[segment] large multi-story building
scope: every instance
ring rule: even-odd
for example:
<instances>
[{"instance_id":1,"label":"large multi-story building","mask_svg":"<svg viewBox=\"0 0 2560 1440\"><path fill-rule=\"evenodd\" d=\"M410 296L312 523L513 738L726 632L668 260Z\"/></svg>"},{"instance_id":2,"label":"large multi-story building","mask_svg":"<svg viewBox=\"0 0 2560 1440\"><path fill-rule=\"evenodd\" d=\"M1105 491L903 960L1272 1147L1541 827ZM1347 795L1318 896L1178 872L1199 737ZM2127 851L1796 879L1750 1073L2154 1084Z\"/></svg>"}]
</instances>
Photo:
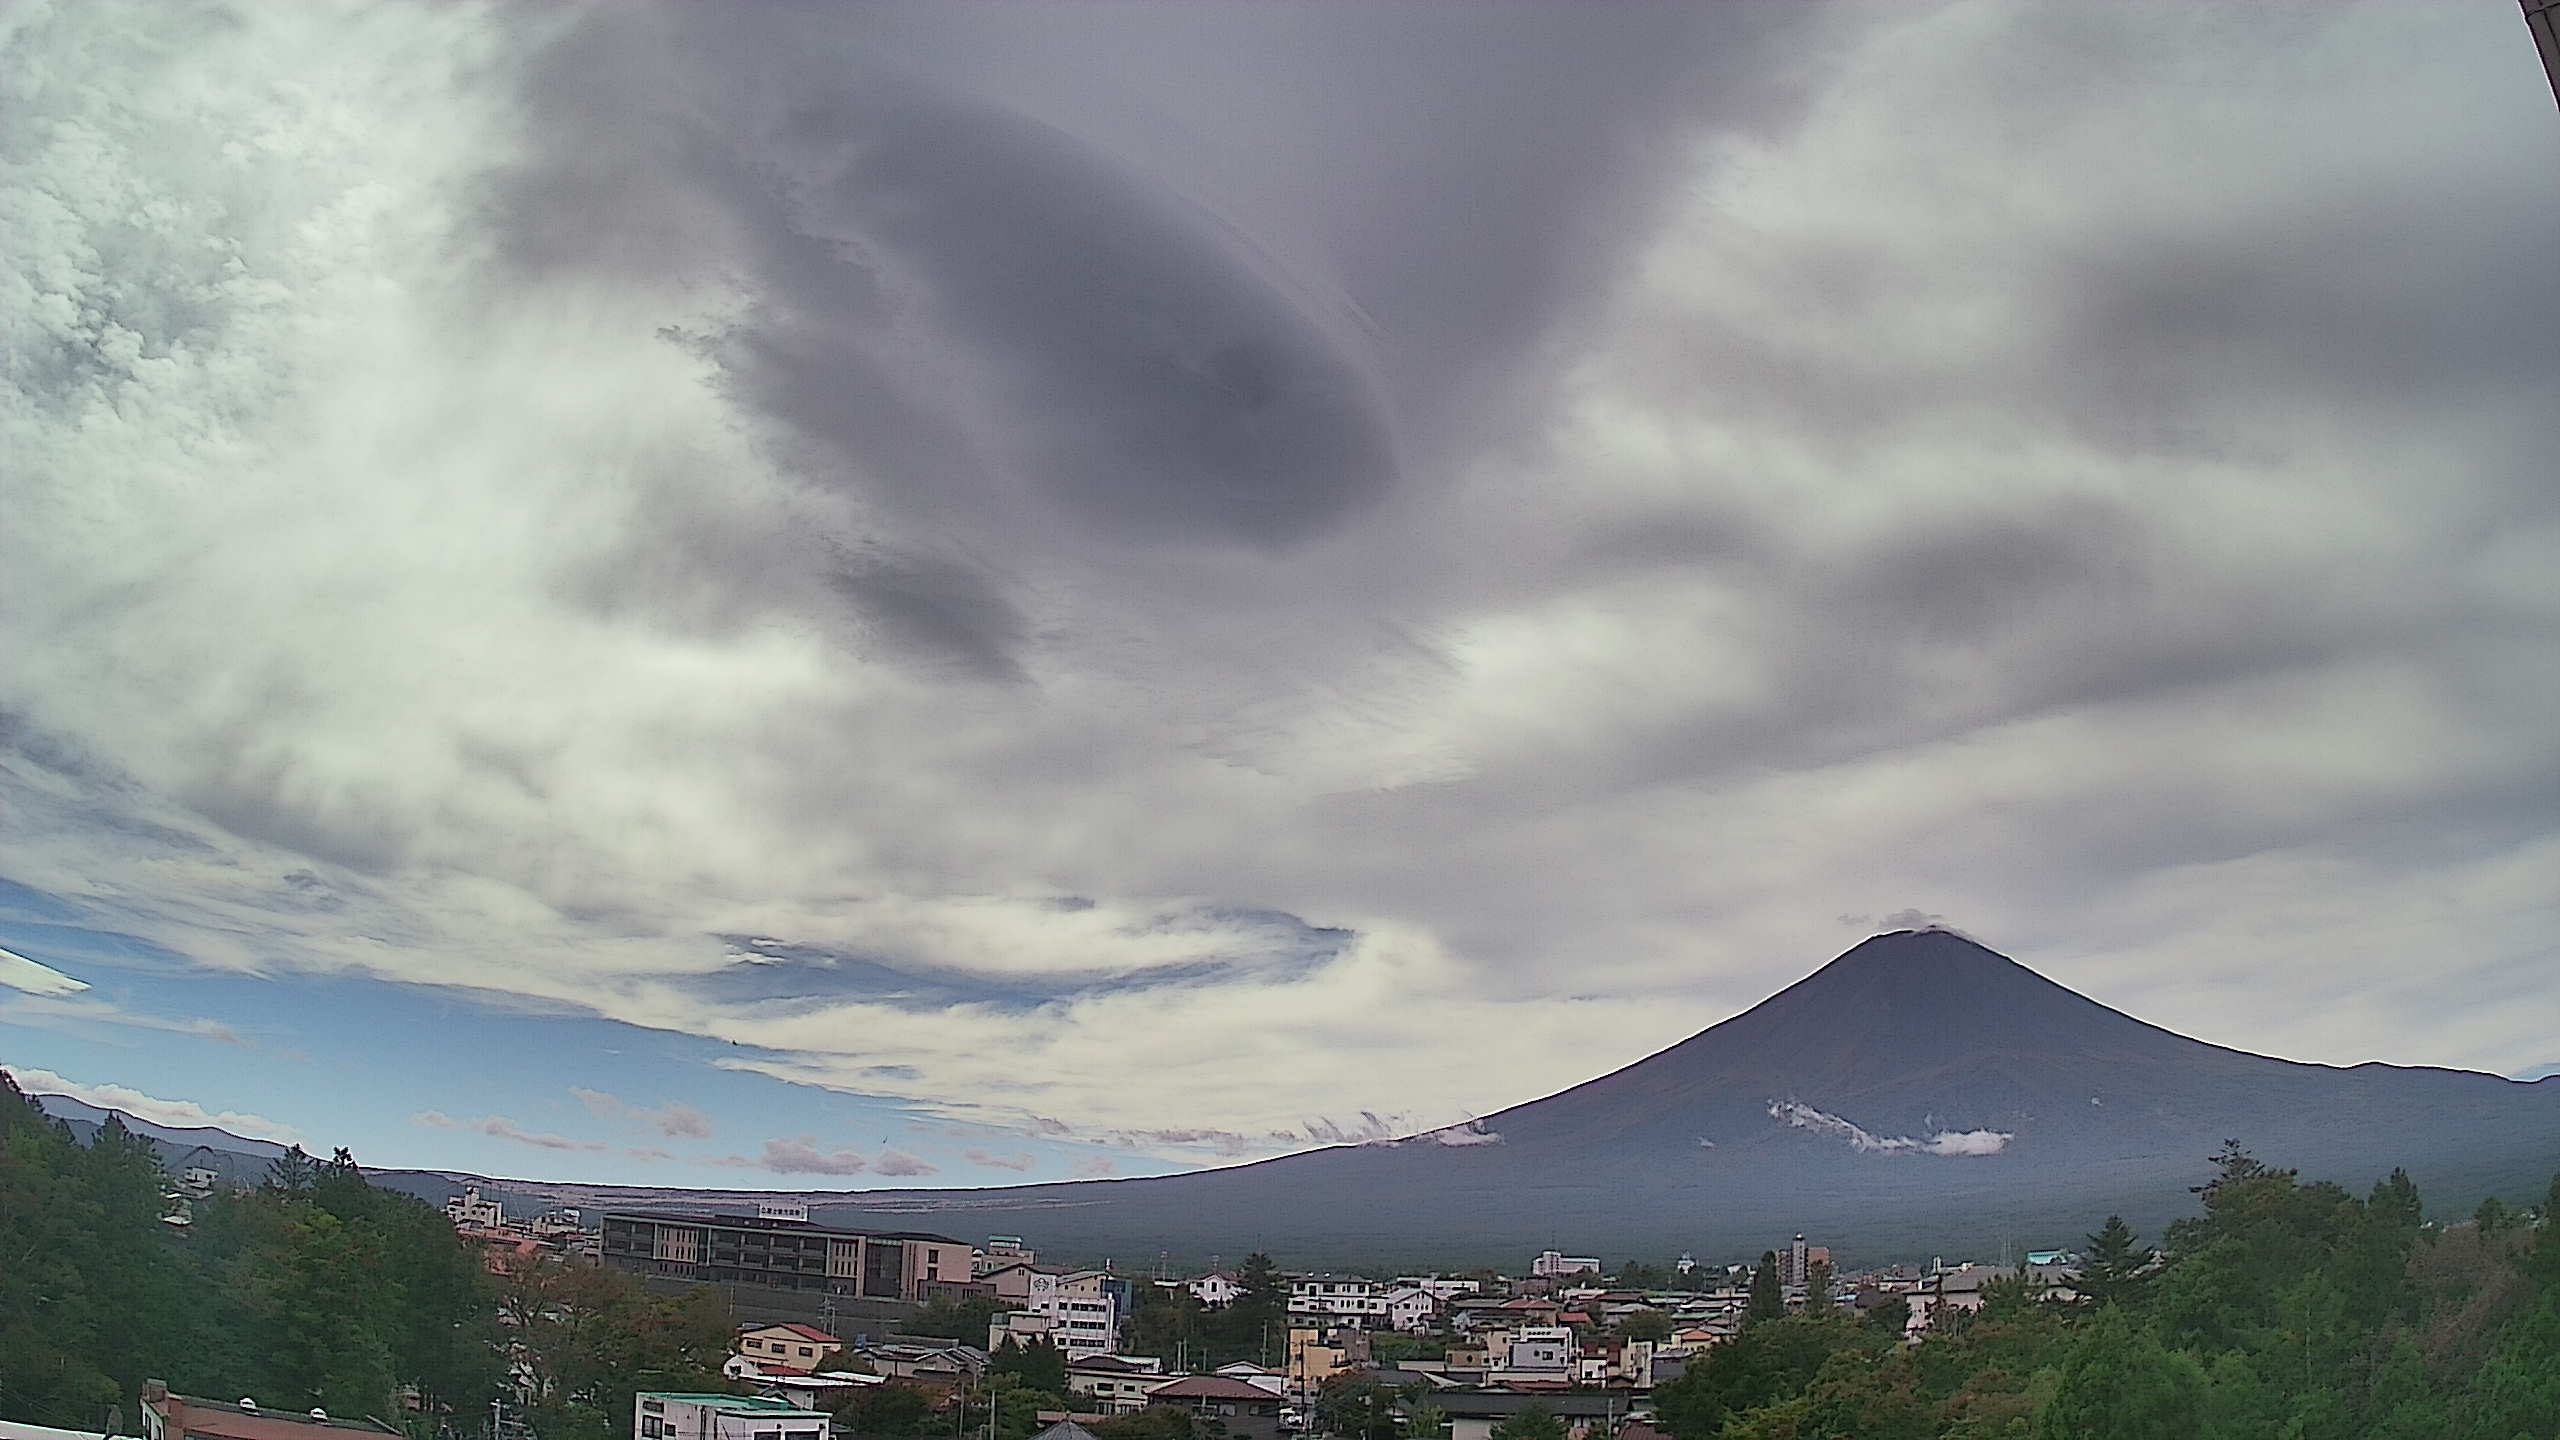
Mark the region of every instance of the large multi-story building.
<instances>
[{"instance_id":1,"label":"large multi-story building","mask_svg":"<svg viewBox=\"0 0 2560 1440\"><path fill-rule=\"evenodd\" d=\"M949 1237L921 1232L876 1232L836 1229L803 1221L760 1216L612 1212L604 1216L602 1257L608 1266L633 1273L915 1302L970 1285L970 1246Z\"/></svg>"},{"instance_id":2,"label":"large multi-story building","mask_svg":"<svg viewBox=\"0 0 2560 1440\"><path fill-rule=\"evenodd\" d=\"M1532 1277L1552 1279L1587 1273L1599 1274L1604 1266L1599 1258L1586 1256L1569 1256L1555 1250L1547 1250L1533 1260L1531 1270Z\"/></svg>"}]
</instances>

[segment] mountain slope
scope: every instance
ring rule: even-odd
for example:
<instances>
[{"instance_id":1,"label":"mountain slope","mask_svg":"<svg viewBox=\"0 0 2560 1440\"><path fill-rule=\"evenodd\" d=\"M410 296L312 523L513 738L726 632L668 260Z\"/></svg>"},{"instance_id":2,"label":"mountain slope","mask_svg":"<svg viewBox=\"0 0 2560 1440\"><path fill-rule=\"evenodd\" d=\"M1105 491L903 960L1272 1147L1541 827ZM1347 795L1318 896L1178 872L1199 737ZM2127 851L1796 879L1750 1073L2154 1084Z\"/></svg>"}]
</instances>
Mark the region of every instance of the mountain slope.
<instances>
[{"instance_id":1,"label":"mountain slope","mask_svg":"<svg viewBox=\"0 0 2560 1440\"><path fill-rule=\"evenodd\" d=\"M1149 1264L1162 1252L1189 1263L1266 1249L1287 1264L1516 1264L1546 1246L1611 1256L1747 1258L1799 1231L1833 1245L1849 1263L2071 1242L2117 1212L2148 1234L2187 1212L2212 1150L2236 1136L2267 1160L2361 1188L2396 1165L2408 1167L2438 1213L2466 1212L2483 1192L2538 1196L2560 1163L2560 1076L2528 1084L2470 1072L2370 1064L2344 1068L2287 1062L2204 1043L2125 1016L1949 931L1878 935L1746 1012L1612 1074L1491 1116L1468 1131L1324 1150L1189 1175L965 1190L805 1192L821 1221L956 1234L1019 1233L1052 1258ZM739 1204L747 1194L485 1180L512 1210L546 1203L670 1209ZM440 1202L467 1176L376 1171L376 1180Z\"/></svg>"},{"instance_id":2,"label":"mountain slope","mask_svg":"<svg viewBox=\"0 0 2560 1440\"><path fill-rule=\"evenodd\" d=\"M2487 1188L2535 1194L2560 1162L2560 1079L2528 1084L2467 1072L2374 1065L2340 1068L2276 1060L2203 1043L2122 1015L1951 932L1931 930L1876 936L1746 1013L1601 1079L1488 1117L1465 1145L1433 1138L1333 1149L1187 1176L964 1192L874 1192L820 1207L831 1219L1024 1233L1049 1249L1089 1256L1230 1255L1260 1245L1299 1263L1377 1259L1478 1263L1554 1245L1606 1253L1748 1255L1801 1229L1862 1258L1997 1246L2004 1240L2067 1243L2118 1210L2151 1231L2187 1209L2208 1155L2227 1137L2240 1137L2266 1159L2360 1186L2405 1164L2437 1203L2467 1205Z\"/></svg>"}]
</instances>

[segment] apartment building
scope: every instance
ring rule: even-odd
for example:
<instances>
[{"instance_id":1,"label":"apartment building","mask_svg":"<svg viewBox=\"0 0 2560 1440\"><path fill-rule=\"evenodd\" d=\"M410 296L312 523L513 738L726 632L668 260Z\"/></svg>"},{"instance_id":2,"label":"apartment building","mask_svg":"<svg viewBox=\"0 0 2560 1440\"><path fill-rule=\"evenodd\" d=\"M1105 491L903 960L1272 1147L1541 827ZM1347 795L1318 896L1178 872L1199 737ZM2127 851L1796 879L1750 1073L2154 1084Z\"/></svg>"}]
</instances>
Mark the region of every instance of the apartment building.
<instances>
[{"instance_id":1,"label":"apartment building","mask_svg":"<svg viewBox=\"0 0 2560 1440\"><path fill-rule=\"evenodd\" d=\"M878 1232L838 1229L776 1216L610 1212L603 1219L602 1259L608 1266L628 1272L915 1302L971 1281L970 1247L949 1237L921 1232Z\"/></svg>"}]
</instances>

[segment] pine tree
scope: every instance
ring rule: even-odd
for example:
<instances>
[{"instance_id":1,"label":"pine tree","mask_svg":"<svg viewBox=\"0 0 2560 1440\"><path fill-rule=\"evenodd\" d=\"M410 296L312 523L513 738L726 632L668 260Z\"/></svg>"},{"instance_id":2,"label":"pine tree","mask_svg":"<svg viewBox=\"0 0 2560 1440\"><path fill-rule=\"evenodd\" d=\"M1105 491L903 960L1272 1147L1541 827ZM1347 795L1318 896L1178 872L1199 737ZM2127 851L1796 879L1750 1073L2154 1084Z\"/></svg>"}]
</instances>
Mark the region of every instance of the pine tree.
<instances>
[{"instance_id":1,"label":"pine tree","mask_svg":"<svg viewBox=\"0 0 2560 1440\"><path fill-rule=\"evenodd\" d=\"M1753 1273L1745 1313L1745 1323L1781 1318L1785 1313L1784 1295L1778 1271L1778 1263L1775 1251L1766 1251Z\"/></svg>"},{"instance_id":2,"label":"pine tree","mask_svg":"<svg viewBox=\"0 0 2560 1440\"><path fill-rule=\"evenodd\" d=\"M2139 1300L2145 1284L2144 1269L2151 1257L2136 1246L2136 1234L2119 1215L2109 1215L2099 1232L2087 1236L2087 1251L2073 1279L2073 1288L2093 1306L2129 1305Z\"/></svg>"},{"instance_id":3,"label":"pine tree","mask_svg":"<svg viewBox=\"0 0 2560 1440\"><path fill-rule=\"evenodd\" d=\"M1809 1313L1827 1312L1832 1306L1833 1273L1829 1260L1819 1259L1808 1262L1805 1308Z\"/></svg>"}]
</instances>

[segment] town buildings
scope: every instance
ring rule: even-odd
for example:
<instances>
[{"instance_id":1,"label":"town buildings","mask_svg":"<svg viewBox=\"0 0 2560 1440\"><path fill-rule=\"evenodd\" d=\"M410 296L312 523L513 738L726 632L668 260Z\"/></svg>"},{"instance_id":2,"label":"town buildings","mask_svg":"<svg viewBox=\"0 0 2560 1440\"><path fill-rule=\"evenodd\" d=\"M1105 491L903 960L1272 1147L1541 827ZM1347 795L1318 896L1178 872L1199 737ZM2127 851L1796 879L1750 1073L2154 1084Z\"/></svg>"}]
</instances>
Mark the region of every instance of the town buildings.
<instances>
[{"instance_id":1,"label":"town buildings","mask_svg":"<svg viewBox=\"0 0 2560 1440\"><path fill-rule=\"evenodd\" d=\"M916 1302L972 1286L970 1249L951 1237L919 1232L877 1232L837 1229L775 1216L610 1212L603 1220L602 1257L607 1265L634 1273Z\"/></svg>"}]
</instances>

